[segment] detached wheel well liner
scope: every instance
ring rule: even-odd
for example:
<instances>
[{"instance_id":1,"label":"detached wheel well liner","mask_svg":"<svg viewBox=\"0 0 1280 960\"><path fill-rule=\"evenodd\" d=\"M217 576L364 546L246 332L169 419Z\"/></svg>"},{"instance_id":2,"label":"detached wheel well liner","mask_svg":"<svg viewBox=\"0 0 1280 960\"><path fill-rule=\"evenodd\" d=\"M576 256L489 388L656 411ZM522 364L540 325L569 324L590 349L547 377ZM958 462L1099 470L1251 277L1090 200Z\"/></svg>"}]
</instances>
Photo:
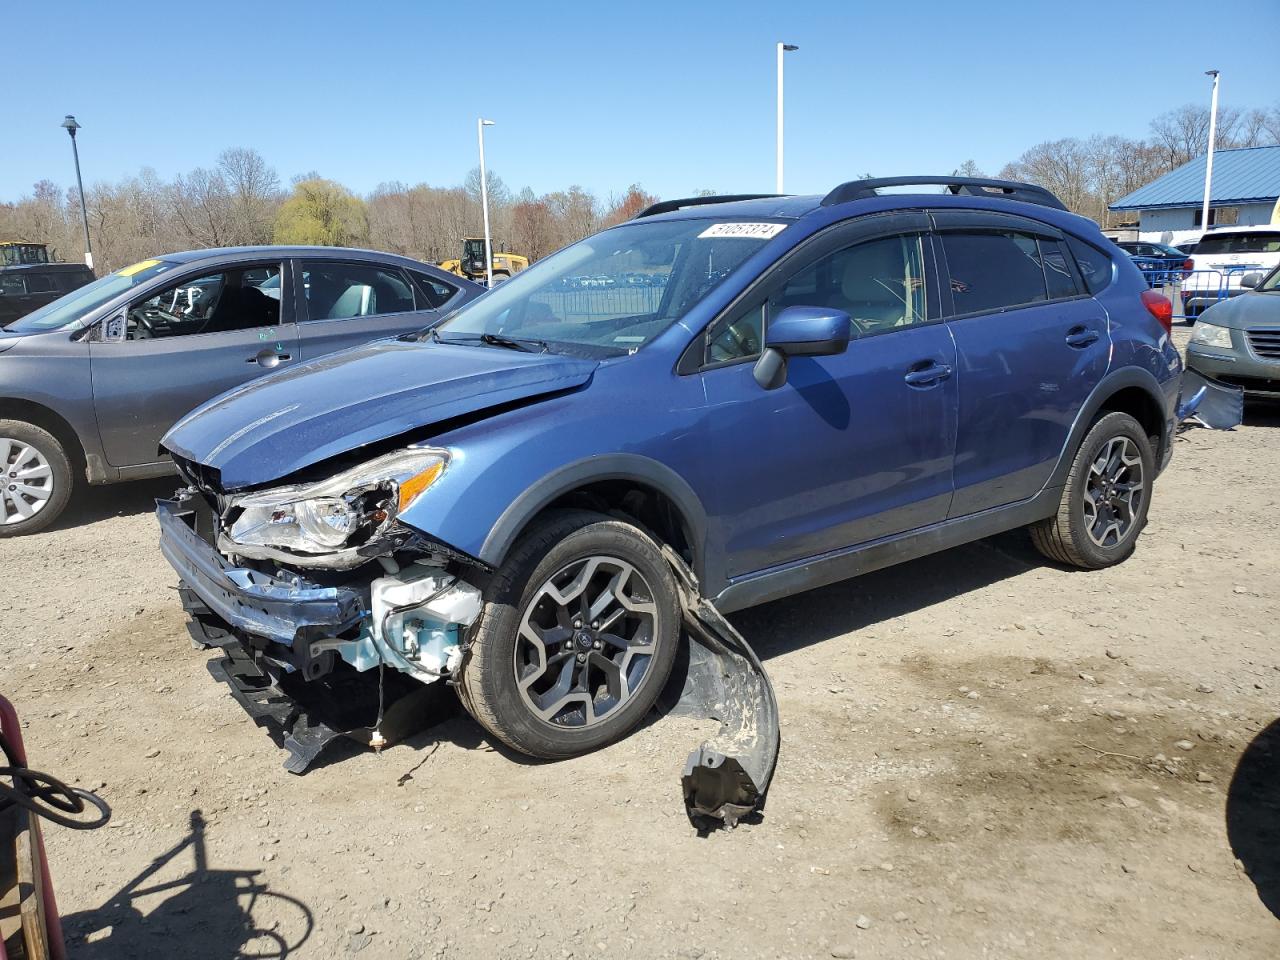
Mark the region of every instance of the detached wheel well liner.
<instances>
[{"instance_id":1,"label":"detached wheel well liner","mask_svg":"<svg viewBox=\"0 0 1280 960\"><path fill-rule=\"evenodd\" d=\"M47 431L61 444L74 469L84 474L86 470L86 455L84 447L76 430L70 423L54 410L42 404L24 399L0 397L0 419L6 419L24 421Z\"/></svg>"},{"instance_id":2,"label":"detached wheel well liner","mask_svg":"<svg viewBox=\"0 0 1280 960\"><path fill-rule=\"evenodd\" d=\"M530 525L548 511L569 508L587 509L632 520L686 559L704 582L705 513L695 493L683 478L659 462L635 455L619 454L580 461L557 470L525 491L502 514L485 539L478 559L496 568L500 566L507 553Z\"/></svg>"}]
</instances>

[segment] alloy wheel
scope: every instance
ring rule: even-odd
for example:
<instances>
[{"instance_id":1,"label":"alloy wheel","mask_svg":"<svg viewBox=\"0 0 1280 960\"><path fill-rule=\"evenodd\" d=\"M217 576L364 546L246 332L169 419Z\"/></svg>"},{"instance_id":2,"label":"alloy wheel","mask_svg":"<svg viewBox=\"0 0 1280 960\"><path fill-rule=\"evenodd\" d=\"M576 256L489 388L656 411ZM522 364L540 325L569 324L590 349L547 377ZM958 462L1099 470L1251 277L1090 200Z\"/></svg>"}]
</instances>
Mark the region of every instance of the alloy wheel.
<instances>
[{"instance_id":1,"label":"alloy wheel","mask_svg":"<svg viewBox=\"0 0 1280 960\"><path fill-rule=\"evenodd\" d=\"M16 524L32 519L44 507L54 492L53 471L46 457L35 447L15 439L0 437L0 524Z\"/></svg>"},{"instance_id":2,"label":"alloy wheel","mask_svg":"<svg viewBox=\"0 0 1280 960\"><path fill-rule=\"evenodd\" d=\"M1088 535L1095 545L1106 548L1114 547L1128 536L1140 514L1145 491L1142 458L1136 443L1130 437L1118 436L1109 440L1092 462L1086 479L1084 495L1084 521Z\"/></svg>"},{"instance_id":3,"label":"alloy wheel","mask_svg":"<svg viewBox=\"0 0 1280 960\"><path fill-rule=\"evenodd\" d=\"M540 720L558 727L586 728L604 721L630 700L645 681L654 653L658 611L652 588L633 564L611 556L593 556L570 563L551 576L535 593L522 614L515 647L514 667L517 686L524 702Z\"/></svg>"}]
</instances>

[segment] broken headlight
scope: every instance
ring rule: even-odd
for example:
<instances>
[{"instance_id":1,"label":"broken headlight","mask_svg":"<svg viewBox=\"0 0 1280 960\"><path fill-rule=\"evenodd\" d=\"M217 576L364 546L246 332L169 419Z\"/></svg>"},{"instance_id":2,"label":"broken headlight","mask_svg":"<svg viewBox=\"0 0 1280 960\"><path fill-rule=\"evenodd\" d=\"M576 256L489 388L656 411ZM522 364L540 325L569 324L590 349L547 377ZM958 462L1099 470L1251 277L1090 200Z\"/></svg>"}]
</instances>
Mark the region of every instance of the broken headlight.
<instances>
[{"instance_id":1,"label":"broken headlight","mask_svg":"<svg viewBox=\"0 0 1280 960\"><path fill-rule=\"evenodd\" d=\"M227 533L234 544L281 549L304 554L324 554L361 544L382 531L441 476L449 463L449 452L436 448L409 448L373 460L320 482L287 486L243 495L232 500L227 514L232 520Z\"/></svg>"}]
</instances>

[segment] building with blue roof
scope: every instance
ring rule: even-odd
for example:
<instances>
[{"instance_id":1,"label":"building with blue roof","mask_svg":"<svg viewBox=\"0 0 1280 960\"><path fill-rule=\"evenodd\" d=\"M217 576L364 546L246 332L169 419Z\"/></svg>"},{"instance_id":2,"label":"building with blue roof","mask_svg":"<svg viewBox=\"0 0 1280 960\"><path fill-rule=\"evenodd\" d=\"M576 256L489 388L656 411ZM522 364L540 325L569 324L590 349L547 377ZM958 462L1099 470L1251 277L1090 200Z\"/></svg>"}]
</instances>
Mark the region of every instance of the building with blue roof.
<instances>
[{"instance_id":1,"label":"building with blue roof","mask_svg":"<svg viewBox=\"0 0 1280 960\"><path fill-rule=\"evenodd\" d=\"M1263 225L1280 223L1280 146L1215 150L1211 188L1209 225ZM1137 212L1139 220L1138 234L1140 240L1174 244L1197 240L1203 232L1201 222L1206 158L1202 156L1191 161L1117 200L1108 207L1113 212Z\"/></svg>"}]
</instances>

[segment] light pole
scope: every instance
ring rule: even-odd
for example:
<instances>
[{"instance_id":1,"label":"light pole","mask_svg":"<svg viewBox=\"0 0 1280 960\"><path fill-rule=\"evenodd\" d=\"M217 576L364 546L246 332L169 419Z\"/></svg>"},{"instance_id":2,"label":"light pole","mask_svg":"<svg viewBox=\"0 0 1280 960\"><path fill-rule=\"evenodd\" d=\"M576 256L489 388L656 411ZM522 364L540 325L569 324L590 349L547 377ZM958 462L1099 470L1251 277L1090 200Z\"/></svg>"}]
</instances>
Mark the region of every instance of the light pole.
<instances>
[{"instance_id":1,"label":"light pole","mask_svg":"<svg viewBox=\"0 0 1280 960\"><path fill-rule=\"evenodd\" d=\"M484 127L495 125L494 121L481 118L477 122L479 150L480 179L482 198L482 209L484 229L486 281L488 288L492 287L493 278L492 271L492 257L490 225L487 190L487 180L484 156Z\"/></svg>"},{"instance_id":2,"label":"light pole","mask_svg":"<svg viewBox=\"0 0 1280 960\"><path fill-rule=\"evenodd\" d=\"M799 50L797 45L777 42L777 55L776 154L776 192L781 195L784 191L784 53Z\"/></svg>"},{"instance_id":3,"label":"light pole","mask_svg":"<svg viewBox=\"0 0 1280 960\"><path fill-rule=\"evenodd\" d=\"M76 133L80 126L72 115L66 115L61 125L69 134L71 139L81 208L85 242L85 263L92 271L93 265L93 259L85 199L78 155L78 150L76 140Z\"/></svg>"},{"instance_id":4,"label":"light pole","mask_svg":"<svg viewBox=\"0 0 1280 960\"><path fill-rule=\"evenodd\" d=\"M1202 233L1209 229L1209 220L1212 176L1216 131L1216 120L1218 105L1219 71L1213 68L1204 74L1212 77L1211 109L1202 212Z\"/></svg>"}]
</instances>

